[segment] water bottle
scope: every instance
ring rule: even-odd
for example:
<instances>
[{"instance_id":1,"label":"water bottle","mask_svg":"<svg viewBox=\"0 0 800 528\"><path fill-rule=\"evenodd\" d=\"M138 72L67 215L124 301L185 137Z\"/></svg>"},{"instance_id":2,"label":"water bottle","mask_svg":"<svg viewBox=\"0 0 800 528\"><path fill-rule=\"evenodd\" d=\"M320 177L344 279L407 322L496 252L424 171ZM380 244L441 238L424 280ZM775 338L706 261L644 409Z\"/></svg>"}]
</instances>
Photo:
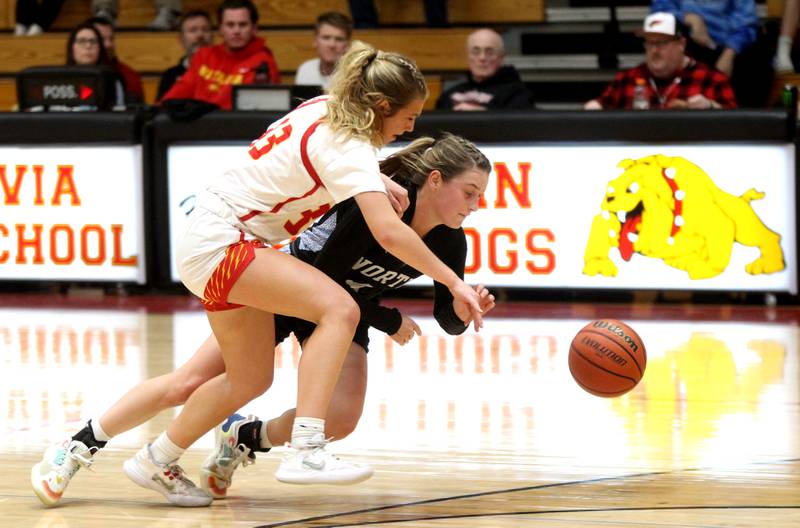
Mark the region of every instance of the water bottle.
<instances>
[{"instance_id":1,"label":"water bottle","mask_svg":"<svg viewBox=\"0 0 800 528\"><path fill-rule=\"evenodd\" d=\"M632 109L643 110L649 109L650 106L647 91L647 85L645 79L637 77L634 88Z\"/></svg>"}]
</instances>

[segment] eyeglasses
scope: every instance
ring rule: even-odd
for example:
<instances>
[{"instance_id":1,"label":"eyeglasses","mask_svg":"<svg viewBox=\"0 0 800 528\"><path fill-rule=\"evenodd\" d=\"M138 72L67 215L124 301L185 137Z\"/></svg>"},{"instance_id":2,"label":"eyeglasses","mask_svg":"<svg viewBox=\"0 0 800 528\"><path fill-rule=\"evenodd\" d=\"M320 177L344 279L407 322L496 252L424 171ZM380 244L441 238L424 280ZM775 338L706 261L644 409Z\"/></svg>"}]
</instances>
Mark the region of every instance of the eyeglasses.
<instances>
[{"instance_id":1,"label":"eyeglasses","mask_svg":"<svg viewBox=\"0 0 800 528\"><path fill-rule=\"evenodd\" d=\"M80 46L96 47L99 46L99 40L92 38L76 38L74 43Z\"/></svg>"},{"instance_id":2,"label":"eyeglasses","mask_svg":"<svg viewBox=\"0 0 800 528\"><path fill-rule=\"evenodd\" d=\"M494 48L486 48L472 47L467 50L470 57L479 57L483 55L490 59L496 58L502 55L502 51L498 49Z\"/></svg>"},{"instance_id":3,"label":"eyeglasses","mask_svg":"<svg viewBox=\"0 0 800 528\"><path fill-rule=\"evenodd\" d=\"M645 40L643 43L644 49L660 49L665 47L670 44L678 41L678 38L673 38L669 39L650 41Z\"/></svg>"}]
</instances>

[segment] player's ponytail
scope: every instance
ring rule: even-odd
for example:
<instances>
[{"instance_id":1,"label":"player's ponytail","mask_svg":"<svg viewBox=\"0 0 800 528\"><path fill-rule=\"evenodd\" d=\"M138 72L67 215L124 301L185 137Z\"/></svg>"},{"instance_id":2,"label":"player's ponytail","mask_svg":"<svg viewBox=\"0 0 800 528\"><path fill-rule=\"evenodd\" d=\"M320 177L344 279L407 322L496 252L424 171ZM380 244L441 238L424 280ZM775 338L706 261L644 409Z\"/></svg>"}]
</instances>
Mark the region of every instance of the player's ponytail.
<instances>
[{"instance_id":1,"label":"player's ponytail","mask_svg":"<svg viewBox=\"0 0 800 528\"><path fill-rule=\"evenodd\" d=\"M358 137L366 139L375 146L382 146L384 141L381 135L383 117L392 115L400 108L417 99L426 99L428 95L427 85L420 71L411 60L397 53L379 51L355 40L351 46L350 51L340 59L329 90L332 99L328 102L328 111L325 120L334 131L343 131L346 137ZM378 110L378 105L384 101L389 104L389 112L385 114Z\"/></svg>"},{"instance_id":2,"label":"player's ponytail","mask_svg":"<svg viewBox=\"0 0 800 528\"><path fill-rule=\"evenodd\" d=\"M478 169L487 173L491 171L491 164L484 154L471 142L459 136L447 133L438 139L423 137L415 140L405 147L380 162L381 172L388 175L403 185L419 187L423 185L432 171L437 169L445 182L467 170Z\"/></svg>"}]
</instances>

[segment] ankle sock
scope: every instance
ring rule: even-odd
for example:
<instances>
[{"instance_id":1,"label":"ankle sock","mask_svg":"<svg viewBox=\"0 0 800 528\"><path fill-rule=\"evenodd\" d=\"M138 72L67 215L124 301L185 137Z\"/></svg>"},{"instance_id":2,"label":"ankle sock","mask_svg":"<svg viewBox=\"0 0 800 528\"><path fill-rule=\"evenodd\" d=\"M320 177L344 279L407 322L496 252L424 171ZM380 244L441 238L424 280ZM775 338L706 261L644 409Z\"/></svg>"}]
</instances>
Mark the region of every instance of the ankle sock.
<instances>
[{"instance_id":1,"label":"ankle sock","mask_svg":"<svg viewBox=\"0 0 800 528\"><path fill-rule=\"evenodd\" d=\"M308 441L320 433L324 436L325 424L325 420L323 419L308 417L296 417L293 424L291 444L294 448L301 448L307 445Z\"/></svg>"},{"instance_id":2,"label":"ankle sock","mask_svg":"<svg viewBox=\"0 0 800 528\"><path fill-rule=\"evenodd\" d=\"M166 432L163 432L150 446L150 452L155 461L160 464L168 464L177 460L184 453L185 449L178 446L171 441Z\"/></svg>"}]
</instances>

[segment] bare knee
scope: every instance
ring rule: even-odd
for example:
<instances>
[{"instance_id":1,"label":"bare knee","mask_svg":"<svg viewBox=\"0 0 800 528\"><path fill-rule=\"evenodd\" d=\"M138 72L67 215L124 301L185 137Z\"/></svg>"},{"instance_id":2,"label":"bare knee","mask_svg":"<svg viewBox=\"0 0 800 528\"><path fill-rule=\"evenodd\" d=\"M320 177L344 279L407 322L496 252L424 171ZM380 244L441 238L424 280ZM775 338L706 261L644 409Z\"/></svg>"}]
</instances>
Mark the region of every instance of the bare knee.
<instances>
[{"instance_id":1,"label":"bare knee","mask_svg":"<svg viewBox=\"0 0 800 528\"><path fill-rule=\"evenodd\" d=\"M360 310L357 304L350 295L343 291L342 294L335 297L329 300L330 302L326 305L319 324L321 325L327 323L341 327L352 328L354 332L360 320L361 315Z\"/></svg>"},{"instance_id":2,"label":"bare knee","mask_svg":"<svg viewBox=\"0 0 800 528\"><path fill-rule=\"evenodd\" d=\"M195 373L182 374L179 370L171 375L168 381L169 387L165 395L165 399L169 406L176 406L184 404L196 389L211 378Z\"/></svg>"}]
</instances>

